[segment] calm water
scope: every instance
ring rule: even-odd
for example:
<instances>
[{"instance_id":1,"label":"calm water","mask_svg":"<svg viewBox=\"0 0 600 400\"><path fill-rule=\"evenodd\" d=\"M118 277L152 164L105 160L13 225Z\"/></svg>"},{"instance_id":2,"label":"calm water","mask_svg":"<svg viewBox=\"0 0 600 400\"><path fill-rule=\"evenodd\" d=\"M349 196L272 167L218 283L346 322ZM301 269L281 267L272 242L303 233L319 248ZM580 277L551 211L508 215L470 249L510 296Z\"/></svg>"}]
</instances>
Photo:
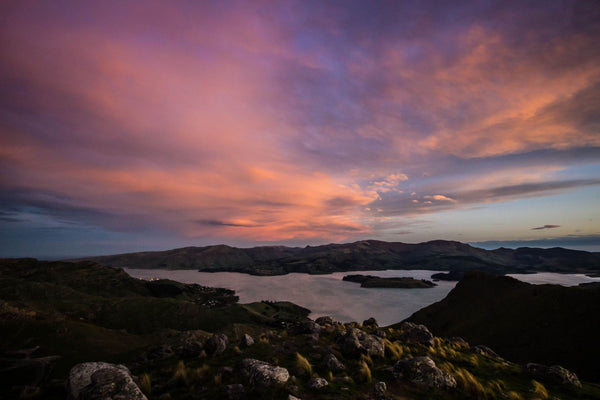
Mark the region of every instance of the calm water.
<instances>
[{"instance_id":1,"label":"calm water","mask_svg":"<svg viewBox=\"0 0 600 400\"><path fill-rule=\"evenodd\" d=\"M361 322L370 317L375 317L380 325L384 326L401 321L420 309L444 298L457 282L440 281L436 287L425 289L394 289L362 288L357 283L342 281L343 276L354 273L367 274L385 277L412 277L416 279L431 279L431 275L440 271L416 270L399 271L395 270L377 271L343 272L326 275L313 275L297 273L278 276L255 276L238 273L204 273L191 270L161 270L125 269L131 276L144 279L159 278L166 278L186 283L195 283L207 286L228 288L236 291L241 303L246 303L264 300L290 301L312 310L311 318L327 315L331 316L336 320L344 322L355 321ZM600 277L595 279L580 275L542 274L528 275L511 275L519 279L533 283L559 283L569 285L592 281L600 281ZM542 281L532 282L536 279Z\"/></svg>"}]
</instances>

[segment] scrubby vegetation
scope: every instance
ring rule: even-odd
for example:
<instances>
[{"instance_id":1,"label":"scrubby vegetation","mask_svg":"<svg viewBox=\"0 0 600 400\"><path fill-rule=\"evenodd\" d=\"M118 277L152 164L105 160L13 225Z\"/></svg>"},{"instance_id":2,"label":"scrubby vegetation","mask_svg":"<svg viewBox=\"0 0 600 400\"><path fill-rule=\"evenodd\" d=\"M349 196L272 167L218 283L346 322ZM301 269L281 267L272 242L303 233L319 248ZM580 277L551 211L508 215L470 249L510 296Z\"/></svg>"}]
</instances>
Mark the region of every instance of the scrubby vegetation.
<instances>
[{"instance_id":1,"label":"scrubby vegetation","mask_svg":"<svg viewBox=\"0 0 600 400\"><path fill-rule=\"evenodd\" d=\"M0 395L9 398L24 396L42 399L65 399L64 385L69 369L78 362L99 361L125 363L138 378L138 385L149 399L169 398L176 399L238 399L241 392L246 399L287 399L289 395L304 399L535 399L539 398L600 399L600 387L584 382L581 387L536 381L521 365L481 351L461 340L437 337L415 340L410 334L408 324L384 328L371 321L367 324L353 323L344 324L325 319L316 323L307 319L308 310L289 303L262 302L244 305L229 301L217 289L212 291L219 300L218 305L205 303L209 298L195 298L198 289L179 288L177 293L165 282L158 296L148 289L148 283L130 278L119 271L90 264L43 263L30 261L0 263L0 342L6 359L31 361L54 355L62 357L49 363L40 380L33 382L31 371L15 368L3 371L11 380L3 380ZM419 376L400 371L399 365L416 359L436 365ZM86 270L96 279L87 287ZM24 356L23 349L40 346ZM277 378L266 375L268 371L279 374ZM445 385L439 385L440 376L445 380ZM161 315L164 311L175 315Z\"/></svg>"}]
</instances>

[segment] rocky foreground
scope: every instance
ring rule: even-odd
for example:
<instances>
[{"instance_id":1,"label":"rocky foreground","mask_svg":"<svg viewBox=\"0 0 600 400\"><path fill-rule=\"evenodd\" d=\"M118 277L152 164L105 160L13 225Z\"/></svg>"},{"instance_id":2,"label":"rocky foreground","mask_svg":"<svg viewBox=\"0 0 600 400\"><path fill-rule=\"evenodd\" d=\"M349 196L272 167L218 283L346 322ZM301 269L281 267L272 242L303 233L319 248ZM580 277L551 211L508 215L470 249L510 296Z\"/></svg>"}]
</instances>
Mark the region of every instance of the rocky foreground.
<instances>
[{"instance_id":1,"label":"rocky foreground","mask_svg":"<svg viewBox=\"0 0 600 400\"><path fill-rule=\"evenodd\" d=\"M435 337L425 325L406 322L393 327L380 327L373 317L361 323L340 323L326 316L310 321L307 310L289 303L262 302L245 305L236 304L234 294L195 285L191 287L168 281L146 282L131 278L121 271L89 263L46 263L33 260L0 261L0 316L1 354L0 365L0 398L83 399L362 399L596 399L600 398L600 387L580 380L573 372L555 364L545 365L534 360L516 365L486 346L468 343L459 337Z\"/></svg>"}]
</instances>

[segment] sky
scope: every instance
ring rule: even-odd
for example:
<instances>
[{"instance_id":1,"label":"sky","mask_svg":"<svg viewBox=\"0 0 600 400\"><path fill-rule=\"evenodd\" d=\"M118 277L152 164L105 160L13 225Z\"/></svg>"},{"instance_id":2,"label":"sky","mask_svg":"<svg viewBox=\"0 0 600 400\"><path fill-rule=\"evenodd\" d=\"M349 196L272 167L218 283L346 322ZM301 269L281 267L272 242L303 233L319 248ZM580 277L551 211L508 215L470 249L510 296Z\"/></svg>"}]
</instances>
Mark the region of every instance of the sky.
<instances>
[{"instance_id":1,"label":"sky","mask_svg":"<svg viewBox=\"0 0 600 400\"><path fill-rule=\"evenodd\" d=\"M326 1L117 1L5 0L0 7L0 257L71 257L220 244L244 247L273 244L300 246L373 239L414 243L437 239L456 240L482 247L559 246L600 252L600 2L596 0L550 1Z\"/></svg>"}]
</instances>

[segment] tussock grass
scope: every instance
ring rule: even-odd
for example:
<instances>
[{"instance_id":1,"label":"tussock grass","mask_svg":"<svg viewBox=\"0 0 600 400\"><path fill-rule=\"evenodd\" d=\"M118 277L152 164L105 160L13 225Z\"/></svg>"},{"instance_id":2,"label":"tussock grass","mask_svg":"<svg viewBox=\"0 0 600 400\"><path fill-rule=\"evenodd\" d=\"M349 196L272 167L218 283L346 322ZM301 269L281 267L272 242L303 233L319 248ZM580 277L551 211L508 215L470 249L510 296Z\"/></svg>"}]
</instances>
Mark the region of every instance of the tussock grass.
<instances>
[{"instance_id":1,"label":"tussock grass","mask_svg":"<svg viewBox=\"0 0 600 400\"><path fill-rule=\"evenodd\" d=\"M365 363L369 366L372 367L373 365L373 361L371 357L369 355L361 354L360 358L360 362L364 362Z\"/></svg>"},{"instance_id":2,"label":"tussock grass","mask_svg":"<svg viewBox=\"0 0 600 400\"><path fill-rule=\"evenodd\" d=\"M297 372L300 375L306 375L310 376L312 373L312 367L309 361L299 353L296 353L296 360L295 364Z\"/></svg>"},{"instance_id":3,"label":"tussock grass","mask_svg":"<svg viewBox=\"0 0 600 400\"><path fill-rule=\"evenodd\" d=\"M179 361L178 365L176 366L174 371L173 373L172 380L179 383L183 383L187 385L187 367L186 367L184 362L183 361Z\"/></svg>"},{"instance_id":4,"label":"tussock grass","mask_svg":"<svg viewBox=\"0 0 600 400\"><path fill-rule=\"evenodd\" d=\"M548 392L544 385L532 379L531 384L532 382L532 387L531 391L533 394L533 398L537 400L538 399L545 400L549 398Z\"/></svg>"},{"instance_id":5,"label":"tussock grass","mask_svg":"<svg viewBox=\"0 0 600 400\"><path fill-rule=\"evenodd\" d=\"M514 391L510 391L505 394L505 398L509 400L524 400L524 397L518 393Z\"/></svg>"},{"instance_id":6,"label":"tussock grass","mask_svg":"<svg viewBox=\"0 0 600 400\"><path fill-rule=\"evenodd\" d=\"M358 373L358 381L361 382L371 383L372 379L372 376L371 371L369 367L366 362L362 361L361 361L359 365L360 367Z\"/></svg>"},{"instance_id":7,"label":"tussock grass","mask_svg":"<svg viewBox=\"0 0 600 400\"><path fill-rule=\"evenodd\" d=\"M147 396L151 396L151 378L149 374L145 373L139 377L139 387L142 392Z\"/></svg>"},{"instance_id":8,"label":"tussock grass","mask_svg":"<svg viewBox=\"0 0 600 400\"><path fill-rule=\"evenodd\" d=\"M401 359L405 351L404 346L401 344L397 342L392 342L384 338L384 342L385 352L386 357L391 358L396 361Z\"/></svg>"},{"instance_id":9,"label":"tussock grass","mask_svg":"<svg viewBox=\"0 0 600 400\"><path fill-rule=\"evenodd\" d=\"M457 382L458 387L467 393L477 398L482 398L495 397L491 391L486 390L486 388L468 371L462 368L457 368L453 374Z\"/></svg>"}]
</instances>

